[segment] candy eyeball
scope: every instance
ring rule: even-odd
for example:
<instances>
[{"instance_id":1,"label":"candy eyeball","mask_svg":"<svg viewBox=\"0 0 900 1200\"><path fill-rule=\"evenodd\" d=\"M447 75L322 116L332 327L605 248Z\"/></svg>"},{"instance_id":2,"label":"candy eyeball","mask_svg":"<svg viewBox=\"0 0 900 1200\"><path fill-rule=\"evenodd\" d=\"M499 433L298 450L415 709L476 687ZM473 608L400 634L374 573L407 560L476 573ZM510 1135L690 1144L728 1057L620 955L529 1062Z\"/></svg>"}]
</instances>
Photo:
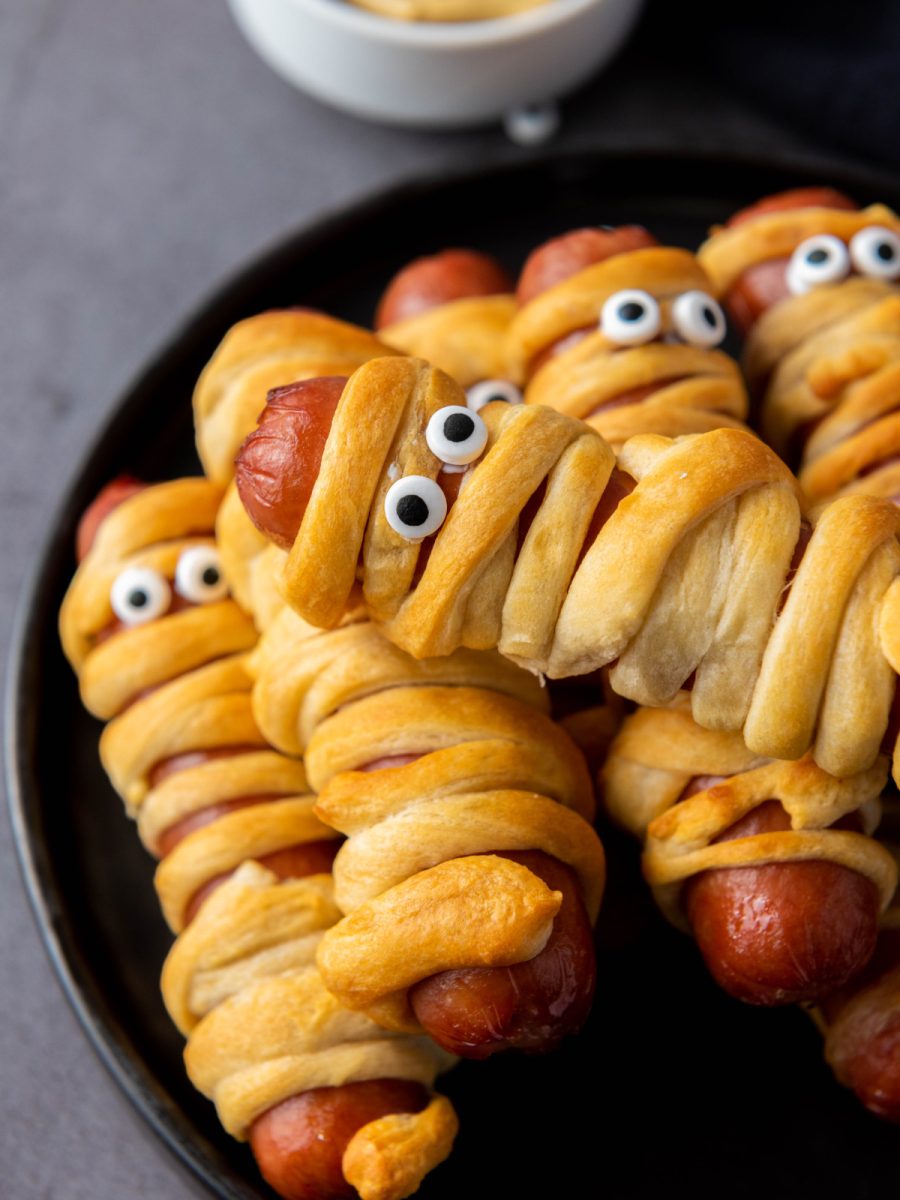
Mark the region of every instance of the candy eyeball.
<instances>
[{"instance_id":1,"label":"candy eyeball","mask_svg":"<svg viewBox=\"0 0 900 1200\"><path fill-rule=\"evenodd\" d=\"M467 465L476 460L483 452L488 440L488 431L483 419L479 415L466 407L453 405L441 408L432 415L426 429L426 440L429 448L436 457L446 464L457 466Z\"/></svg>"},{"instance_id":2,"label":"candy eyeball","mask_svg":"<svg viewBox=\"0 0 900 1200\"><path fill-rule=\"evenodd\" d=\"M672 319L677 333L685 342L698 347L711 348L720 344L725 336L726 330L726 320L722 308L711 296L700 290L691 290L677 297L672 306Z\"/></svg>"},{"instance_id":3,"label":"candy eyeball","mask_svg":"<svg viewBox=\"0 0 900 1200\"><path fill-rule=\"evenodd\" d=\"M497 401L513 404L522 404L523 398L521 390L509 381L498 379L482 380L467 389L467 406L475 412L479 412L486 404Z\"/></svg>"},{"instance_id":4,"label":"candy eyeball","mask_svg":"<svg viewBox=\"0 0 900 1200\"><path fill-rule=\"evenodd\" d=\"M110 595L111 606L116 617L125 625L136 626L158 618L168 611L171 601L171 588L167 579L158 572L148 568L133 567L125 570L114 580Z\"/></svg>"},{"instance_id":5,"label":"candy eyeball","mask_svg":"<svg viewBox=\"0 0 900 1200\"><path fill-rule=\"evenodd\" d=\"M447 501L441 488L433 479L418 475L410 475L397 480L389 489L385 497L384 507L387 520L393 530L408 541L419 541L434 534L443 523L447 512Z\"/></svg>"},{"instance_id":6,"label":"candy eyeball","mask_svg":"<svg viewBox=\"0 0 900 1200\"><path fill-rule=\"evenodd\" d=\"M900 236L891 230L878 226L871 226L858 231L850 241L849 249L852 262L857 271L866 276L888 280L897 279L900 274Z\"/></svg>"},{"instance_id":7,"label":"candy eyeball","mask_svg":"<svg viewBox=\"0 0 900 1200\"><path fill-rule=\"evenodd\" d=\"M653 340L660 332L661 322L659 305L653 296L641 289L628 289L615 293L606 300L601 311L600 327L604 335L611 341L626 346L637 345Z\"/></svg>"},{"instance_id":8,"label":"candy eyeball","mask_svg":"<svg viewBox=\"0 0 900 1200\"><path fill-rule=\"evenodd\" d=\"M798 246L791 257L786 274L786 280L789 291L795 295L803 295L815 287L842 281L850 272L851 265L849 252L845 243L833 235L822 234L807 239Z\"/></svg>"},{"instance_id":9,"label":"candy eyeball","mask_svg":"<svg viewBox=\"0 0 900 1200\"><path fill-rule=\"evenodd\" d=\"M180 556L176 567L175 580L176 591L186 599L197 604L208 603L224 599L228 593L228 588L218 551L213 546L197 546L186 550Z\"/></svg>"}]
</instances>

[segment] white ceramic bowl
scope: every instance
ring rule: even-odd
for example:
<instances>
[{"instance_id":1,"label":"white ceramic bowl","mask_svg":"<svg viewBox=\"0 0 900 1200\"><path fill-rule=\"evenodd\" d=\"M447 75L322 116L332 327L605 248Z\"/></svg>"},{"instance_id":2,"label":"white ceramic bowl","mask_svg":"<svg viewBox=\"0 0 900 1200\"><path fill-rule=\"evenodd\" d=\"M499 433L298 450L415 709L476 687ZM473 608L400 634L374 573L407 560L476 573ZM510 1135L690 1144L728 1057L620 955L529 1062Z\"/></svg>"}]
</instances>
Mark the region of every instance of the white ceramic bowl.
<instances>
[{"instance_id":1,"label":"white ceramic bowl","mask_svg":"<svg viewBox=\"0 0 900 1200\"><path fill-rule=\"evenodd\" d=\"M534 9L508 17L474 22L441 24L397 21L362 10L343 0L227 0L241 29L261 57L288 81L326 103L367 119L419 127L459 127L502 119L518 108L548 103L578 86L616 52L638 17L642 0L550 0Z\"/></svg>"}]
</instances>

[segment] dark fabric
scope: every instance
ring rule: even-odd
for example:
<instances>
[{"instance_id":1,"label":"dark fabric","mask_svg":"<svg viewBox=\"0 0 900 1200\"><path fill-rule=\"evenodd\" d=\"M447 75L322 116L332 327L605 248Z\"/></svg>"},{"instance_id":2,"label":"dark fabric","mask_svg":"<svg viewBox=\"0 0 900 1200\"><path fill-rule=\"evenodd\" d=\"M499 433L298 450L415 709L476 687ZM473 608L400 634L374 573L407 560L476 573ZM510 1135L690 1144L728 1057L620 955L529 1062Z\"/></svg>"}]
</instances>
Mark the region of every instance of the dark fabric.
<instances>
[{"instance_id":1,"label":"dark fabric","mask_svg":"<svg viewBox=\"0 0 900 1200\"><path fill-rule=\"evenodd\" d=\"M750 6L651 0L642 33L658 49L690 56L696 69L741 92L745 98L810 138L864 158L900 167L900 2L896 0L862 0L838 5L796 0L757 0Z\"/></svg>"}]
</instances>

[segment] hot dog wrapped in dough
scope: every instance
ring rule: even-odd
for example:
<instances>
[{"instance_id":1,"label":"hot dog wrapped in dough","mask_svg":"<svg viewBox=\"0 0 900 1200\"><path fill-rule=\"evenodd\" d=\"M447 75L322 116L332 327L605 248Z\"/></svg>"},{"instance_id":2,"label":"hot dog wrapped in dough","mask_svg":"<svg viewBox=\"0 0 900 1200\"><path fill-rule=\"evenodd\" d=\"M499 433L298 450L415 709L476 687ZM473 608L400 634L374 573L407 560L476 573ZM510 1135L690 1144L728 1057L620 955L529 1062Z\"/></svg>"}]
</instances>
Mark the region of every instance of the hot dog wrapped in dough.
<instances>
[{"instance_id":1,"label":"hot dog wrapped in dough","mask_svg":"<svg viewBox=\"0 0 900 1200\"><path fill-rule=\"evenodd\" d=\"M254 710L269 739L290 754L303 753L318 799L317 814L348 837L335 862L336 898L346 916L320 945L318 960L326 985L348 1007L365 1012L389 1029L428 1033L447 1049L476 1059L510 1048L544 1052L580 1027L589 1010L596 978L590 925L597 915L604 879L603 851L590 823L594 801L587 769L572 742L544 714L547 698L535 679L493 653L462 650L435 660L415 661L387 641L371 623L352 613L335 631L318 631L286 609L266 632L254 657Z\"/></svg>"},{"instance_id":2,"label":"hot dog wrapped in dough","mask_svg":"<svg viewBox=\"0 0 900 1200\"><path fill-rule=\"evenodd\" d=\"M332 628L359 599L390 639L416 657L447 655L457 648L494 649L529 669L555 678L584 674L610 664L614 691L641 704L664 705L690 680L693 714L702 726L742 732L752 750L768 757L799 758L811 745L822 768L841 776L872 766L887 725L895 681L890 649L882 641L882 609L900 565L897 512L890 503L863 496L843 497L819 516L808 538L799 486L781 461L750 433L728 428L671 440L654 434L630 438L617 457L599 434L578 420L539 405L490 404L475 413L457 383L419 359L387 358L366 363L341 388L306 380L245 443L237 463L237 488L253 522L287 552L281 588L286 599L310 624ZM303 427L315 450L295 455L297 426ZM276 458L281 490L270 488Z\"/></svg>"},{"instance_id":3,"label":"hot dog wrapped in dough","mask_svg":"<svg viewBox=\"0 0 900 1200\"><path fill-rule=\"evenodd\" d=\"M602 772L605 804L610 817L644 842L643 871L665 916L680 928L692 930L713 976L731 993L748 1002L768 1005L817 1000L836 991L863 968L873 952L880 914L886 909L896 885L896 863L872 836L880 817L879 797L887 776L887 759L880 755L871 769L840 781L828 775L806 757L795 762L771 760L751 753L737 736L702 729L692 721L686 696L666 709L643 708L625 719Z\"/></svg>"},{"instance_id":4,"label":"hot dog wrapped in dough","mask_svg":"<svg viewBox=\"0 0 900 1200\"><path fill-rule=\"evenodd\" d=\"M813 501L858 492L897 499L900 490L900 217L881 204L860 208L847 197L828 188L810 188L770 197L738 213L700 248L699 257L746 336L745 363L750 385L760 398L763 434L780 453L799 463L801 484Z\"/></svg>"},{"instance_id":5,"label":"hot dog wrapped in dough","mask_svg":"<svg viewBox=\"0 0 900 1200\"><path fill-rule=\"evenodd\" d=\"M506 336L509 370L526 380L524 402L543 404L586 421L617 451L634 434L656 434L671 437L723 428L740 428L748 405L737 365L718 348L726 333L725 315L712 295L712 286L695 257L684 250L664 247L642 226L580 228L554 238L533 250L522 269L517 288L518 310ZM587 676L592 686L574 679L550 684L555 707L596 768L602 762L617 721L615 697L605 669Z\"/></svg>"},{"instance_id":6,"label":"hot dog wrapped in dough","mask_svg":"<svg viewBox=\"0 0 900 1200\"><path fill-rule=\"evenodd\" d=\"M226 1130L250 1141L263 1174L286 1200L310 1200L359 1194L365 1200L401 1200L448 1154L457 1127L449 1102L430 1093L436 1073L453 1061L425 1039L388 1034L361 1015L346 1012L327 994L315 966L315 953L325 931L339 918L330 871L340 838L317 818L302 762L273 750L253 718L247 652L257 640L252 624L231 597L212 533L222 491L206 479L185 479L148 487L126 478L104 491L83 519L79 538L80 564L61 611L62 640L91 711L109 721L100 741L103 762L150 852L160 860L155 881L166 920L178 936L163 970L163 995L174 1022L188 1038L186 1060L191 1080L215 1103Z\"/></svg>"},{"instance_id":7,"label":"hot dog wrapped in dough","mask_svg":"<svg viewBox=\"0 0 900 1200\"><path fill-rule=\"evenodd\" d=\"M719 347L726 334L725 316L713 294L713 286L694 255L685 250L661 246L647 230L637 226L573 230L538 247L525 263L518 286L519 309L508 332L508 354L512 369L526 380L525 396L528 403L544 404L585 421L617 449L634 434L653 433L671 437L725 427L740 428L747 413L747 398L737 365Z\"/></svg>"},{"instance_id":8,"label":"hot dog wrapped in dough","mask_svg":"<svg viewBox=\"0 0 900 1200\"><path fill-rule=\"evenodd\" d=\"M826 775L807 758L793 763L761 759L749 753L737 737L704 731L691 721L684 698L668 709L642 709L625 720L603 771L605 802L612 818L644 841L644 872L664 912L678 927L691 930L715 979L731 994L753 1004L817 1003L815 1014L824 1031L826 1055L838 1076L872 1112L900 1120L900 942L897 938L896 855L888 847L896 831L893 799L888 800L888 820L880 822L887 763L882 756L872 770L841 781Z\"/></svg>"}]
</instances>

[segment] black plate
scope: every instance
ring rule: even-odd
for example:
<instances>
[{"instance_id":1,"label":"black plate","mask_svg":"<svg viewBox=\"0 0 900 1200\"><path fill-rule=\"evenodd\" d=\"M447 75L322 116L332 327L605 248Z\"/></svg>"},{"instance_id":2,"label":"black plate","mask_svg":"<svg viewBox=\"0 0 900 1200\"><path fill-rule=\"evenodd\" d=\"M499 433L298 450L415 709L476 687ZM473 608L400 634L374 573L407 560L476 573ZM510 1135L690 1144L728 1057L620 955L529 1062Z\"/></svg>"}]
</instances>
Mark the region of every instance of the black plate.
<instances>
[{"instance_id":1,"label":"black plate","mask_svg":"<svg viewBox=\"0 0 900 1200\"><path fill-rule=\"evenodd\" d=\"M150 480L196 470L188 404L196 376L231 323L264 308L303 303L365 323L389 274L413 256L452 244L492 250L514 268L537 241L579 224L643 222L665 240L695 248L708 225L762 194L827 178L813 167L657 154L564 157L403 187L288 239L218 292L155 358L126 395L65 499L21 611L8 698L7 755L12 813L23 870L45 942L64 989L99 1054L137 1108L180 1157L221 1197L248 1199L272 1195L259 1181L248 1150L224 1135L211 1107L187 1082L181 1065L181 1040L166 1017L158 993L158 973L169 942L152 890L152 866L102 772L95 752L99 726L85 714L56 639L56 614L72 569L76 518L104 482L124 468ZM601 922L600 997L589 1029L554 1057L461 1065L445 1082L463 1122L455 1154L423 1185L422 1199L599 1195L611 1200L689 1194L693 1200L798 1196L855 1198L900 1195L900 1134L863 1112L823 1064L819 1035L800 1010L757 1011L729 1000L710 983L690 942L663 925L636 884L634 847L609 836L614 879ZM875 175L826 176L865 203L878 198L900 208L900 185Z\"/></svg>"}]
</instances>

